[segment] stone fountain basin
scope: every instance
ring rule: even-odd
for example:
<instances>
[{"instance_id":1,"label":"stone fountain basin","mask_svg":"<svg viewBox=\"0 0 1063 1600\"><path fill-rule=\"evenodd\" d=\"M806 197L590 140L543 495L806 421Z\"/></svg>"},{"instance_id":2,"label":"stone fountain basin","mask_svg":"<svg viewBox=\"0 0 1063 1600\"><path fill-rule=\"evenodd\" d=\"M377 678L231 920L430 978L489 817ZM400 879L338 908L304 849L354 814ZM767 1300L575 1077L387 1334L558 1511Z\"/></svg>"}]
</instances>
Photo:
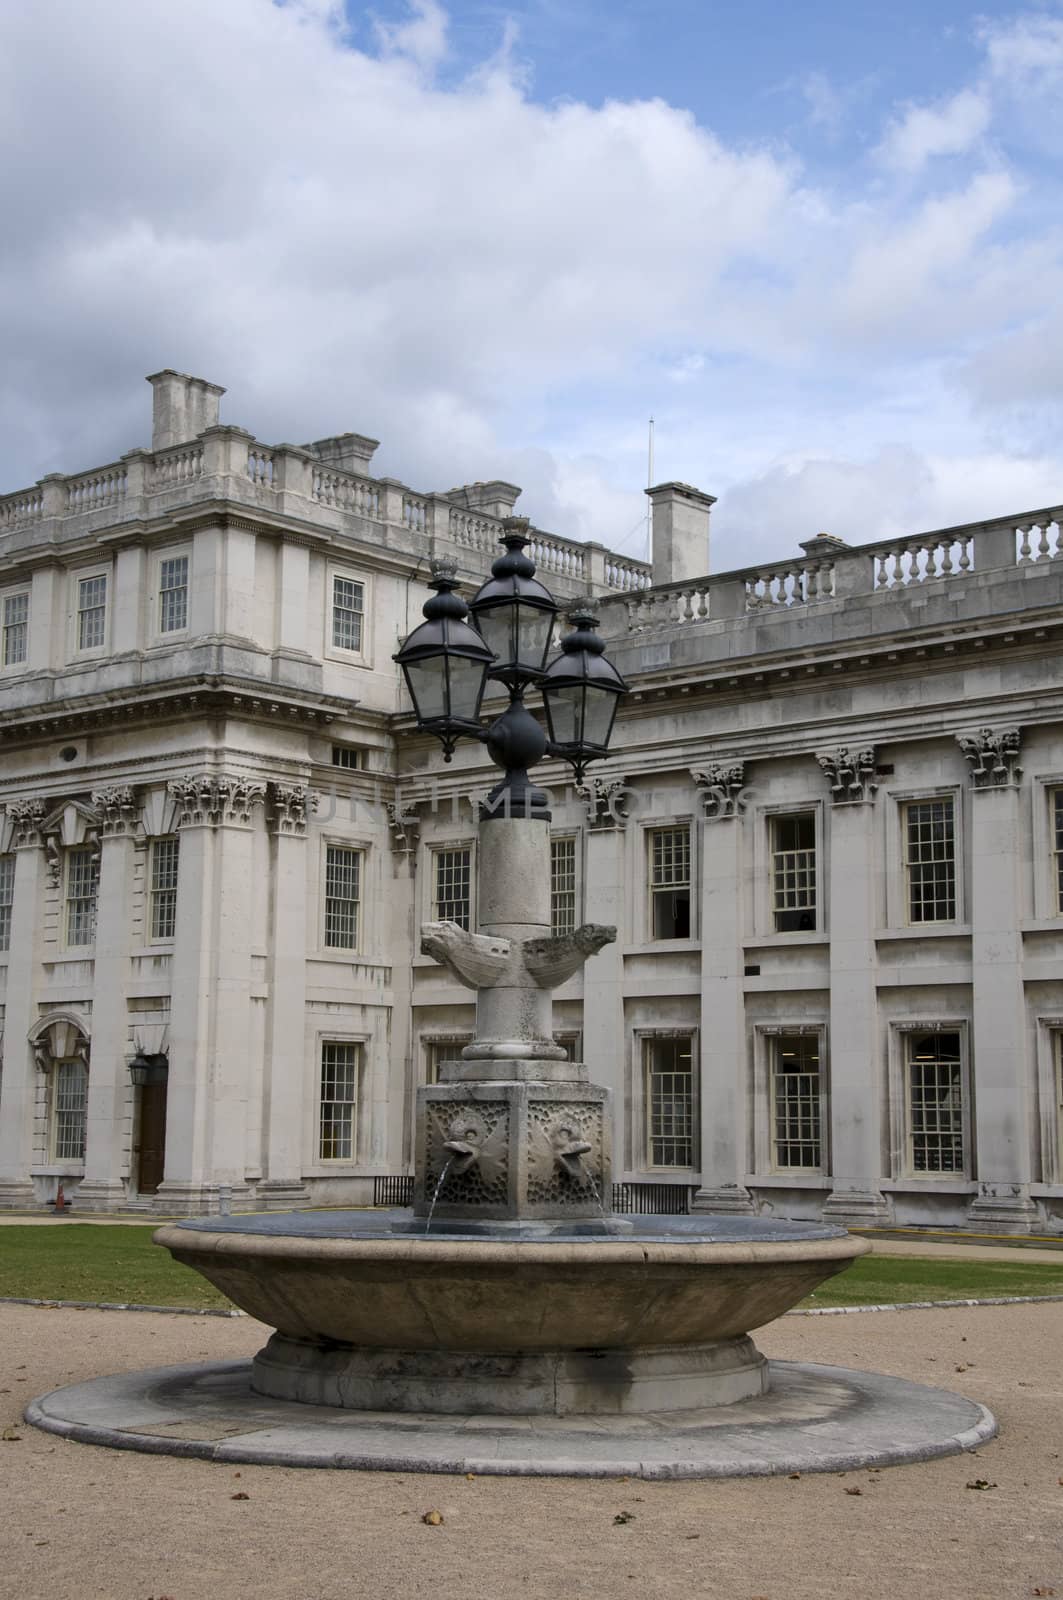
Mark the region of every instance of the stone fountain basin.
<instances>
[{"instance_id":1,"label":"stone fountain basin","mask_svg":"<svg viewBox=\"0 0 1063 1600\"><path fill-rule=\"evenodd\" d=\"M413 1237L400 1231L409 1213L302 1213L189 1221L159 1229L154 1239L228 1295L240 1308L278 1331L255 1361L253 1386L264 1394L361 1409L501 1412L662 1410L731 1403L767 1388L767 1365L749 1338L871 1247L835 1227L747 1218L635 1218L628 1234L591 1237L556 1228L548 1237Z\"/></svg>"}]
</instances>

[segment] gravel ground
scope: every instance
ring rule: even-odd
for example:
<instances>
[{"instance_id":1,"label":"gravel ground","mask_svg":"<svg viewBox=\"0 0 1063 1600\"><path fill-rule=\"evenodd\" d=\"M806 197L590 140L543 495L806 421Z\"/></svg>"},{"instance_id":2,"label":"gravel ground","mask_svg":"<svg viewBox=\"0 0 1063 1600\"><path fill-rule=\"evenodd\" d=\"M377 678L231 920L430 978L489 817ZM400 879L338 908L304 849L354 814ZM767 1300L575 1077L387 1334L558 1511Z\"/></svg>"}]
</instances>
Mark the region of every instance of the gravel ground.
<instances>
[{"instance_id":1,"label":"gravel ground","mask_svg":"<svg viewBox=\"0 0 1063 1600\"><path fill-rule=\"evenodd\" d=\"M757 1337L768 1355L873 1369L957 1389L991 1406L1003 1435L975 1455L888 1470L786 1479L664 1484L366 1474L260 1467L242 1468L111 1451L58 1440L20 1423L25 1400L66 1383L127 1368L251 1354L265 1331L248 1320L0 1307L0 1588L12 1600L406 1600L604 1600L626 1595L707 1600L915 1600L999 1600L1063 1592L1063 1304L783 1319ZM441 1511L442 1525L424 1525L422 1516Z\"/></svg>"}]
</instances>

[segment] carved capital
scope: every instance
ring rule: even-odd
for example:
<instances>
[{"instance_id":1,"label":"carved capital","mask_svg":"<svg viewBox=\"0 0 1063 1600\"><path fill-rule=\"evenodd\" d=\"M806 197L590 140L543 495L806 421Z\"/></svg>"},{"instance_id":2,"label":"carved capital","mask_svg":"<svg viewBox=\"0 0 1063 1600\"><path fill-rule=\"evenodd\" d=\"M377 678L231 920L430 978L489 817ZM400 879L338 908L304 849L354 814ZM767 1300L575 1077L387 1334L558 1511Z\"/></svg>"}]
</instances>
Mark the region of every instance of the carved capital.
<instances>
[{"instance_id":1,"label":"carved capital","mask_svg":"<svg viewBox=\"0 0 1063 1600\"><path fill-rule=\"evenodd\" d=\"M172 780L168 785L168 791L175 801L177 809L176 827L206 826L215 827L228 824L248 824L252 821L253 806L265 800L265 784L228 776L201 775Z\"/></svg>"},{"instance_id":2,"label":"carved capital","mask_svg":"<svg viewBox=\"0 0 1063 1600\"><path fill-rule=\"evenodd\" d=\"M816 759L830 783L833 805L869 803L873 802L878 785L875 774L876 762L875 748L871 745L862 747L837 747L829 751L817 752Z\"/></svg>"},{"instance_id":3,"label":"carved capital","mask_svg":"<svg viewBox=\"0 0 1063 1600\"><path fill-rule=\"evenodd\" d=\"M575 792L586 802L589 826L593 830L624 829L629 818L627 797L633 793L627 786L625 778L605 779L594 775L588 782L575 785Z\"/></svg>"},{"instance_id":4,"label":"carved capital","mask_svg":"<svg viewBox=\"0 0 1063 1600\"><path fill-rule=\"evenodd\" d=\"M268 789L268 825L273 834L301 837L306 835L309 817L317 812L320 796L305 785L270 782Z\"/></svg>"},{"instance_id":5,"label":"carved capital","mask_svg":"<svg viewBox=\"0 0 1063 1600\"><path fill-rule=\"evenodd\" d=\"M100 831L103 837L131 836L136 830L138 819L138 808L134 790L128 784L96 789L92 794L92 803L100 817Z\"/></svg>"},{"instance_id":6,"label":"carved capital","mask_svg":"<svg viewBox=\"0 0 1063 1600\"><path fill-rule=\"evenodd\" d=\"M38 798L22 798L8 801L6 807L7 814L12 824L12 848L23 848L40 847L43 843L42 826L46 811L45 801Z\"/></svg>"},{"instance_id":7,"label":"carved capital","mask_svg":"<svg viewBox=\"0 0 1063 1600\"><path fill-rule=\"evenodd\" d=\"M1023 771L1019 761L1021 746L1021 731L1018 727L997 728L983 727L970 734L957 736L957 741L969 764L971 785L976 790L1016 787Z\"/></svg>"},{"instance_id":8,"label":"carved capital","mask_svg":"<svg viewBox=\"0 0 1063 1600\"><path fill-rule=\"evenodd\" d=\"M393 802L385 802L384 806L388 821L391 849L398 854L413 854L418 846L420 828L420 818L413 806L415 802L404 801L400 796Z\"/></svg>"},{"instance_id":9,"label":"carved capital","mask_svg":"<svg viewBox=\"0 0 1063 1600\"><path fill-rule=\"evenodd\" d=\"M702 803L704 817L708 822L738 817L748 806L752 794L745 786L745 763L740 761L724 763L710 763L703 769L691 769L690 775L698 789Z\"/></svg>"}]
</instances>

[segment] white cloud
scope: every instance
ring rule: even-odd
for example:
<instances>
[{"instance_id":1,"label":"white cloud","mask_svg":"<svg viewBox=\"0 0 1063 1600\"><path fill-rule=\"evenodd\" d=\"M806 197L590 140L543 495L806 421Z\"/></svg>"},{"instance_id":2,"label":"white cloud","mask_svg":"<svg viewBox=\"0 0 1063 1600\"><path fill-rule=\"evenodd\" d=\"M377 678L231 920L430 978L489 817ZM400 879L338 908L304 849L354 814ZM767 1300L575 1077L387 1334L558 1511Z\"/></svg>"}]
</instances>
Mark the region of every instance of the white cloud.
<instances>
[{"instance_id":1,"label":"white cloud","mask_svg":"<svg viewBox=\"0 0 1063 1600\"><path fill-rule=\"evenodd\" d=\"M9 9L0 41L0 147L19 156L0 165L0 484L15 489L46 471L86 467L146 439L149 404L142 374L172 365L230 385L223 415L269 439L306 439L351 427L383 438L377 466L425 489L499 475L525 485L522 507L544 525L617 543L642 522L646 415L674 409L658 433L661 471L721 493L718 521L778 545L863 514L873 537L867 490L921 524L954 499L947 463L979 461L984 424L969 417L970 397L992 408L994 383L1020 384L1027 349L1063 300L1063 248L1037 207L1037 180L1016 166L981 164L982 142L1000 131L978 108L1049 57L1019 31L988 33L983 78L938 107L909 109L885 136L896 159L818 182L779 145L731 145L664 100L536 103L504 31L496 51L455 81L444 6L420 0L377 32L374 51L354 48L341 0L182 0L180 7L125 0L39 0ZM1026 467L993 446L994 484L1023 488ZM967 160L953 175L930 160L967 140ZM827 127L837 107L825 87L809 104ZM1063 360L1036 367L1047 401ZM876 453L881 438L900 437L902 453ZM801 466L767 468L785 448ZM955 375L949 406L941 398L945 370Z\"/></svg>"},{"instance_id":2,"label":"white cloud","mask_svg":"<svg viewBox=\"0 0 1063 1600\"><path fill-rule=\"evenodd\" d=\"M985 134L990 121L991 107L988 96L979 89L967 88L948 99L931 106L908 105L901 116L892 121L876 153L885 166L909 173L918 173L932 157L966 154Z\"/></svg>"}]
</instances>

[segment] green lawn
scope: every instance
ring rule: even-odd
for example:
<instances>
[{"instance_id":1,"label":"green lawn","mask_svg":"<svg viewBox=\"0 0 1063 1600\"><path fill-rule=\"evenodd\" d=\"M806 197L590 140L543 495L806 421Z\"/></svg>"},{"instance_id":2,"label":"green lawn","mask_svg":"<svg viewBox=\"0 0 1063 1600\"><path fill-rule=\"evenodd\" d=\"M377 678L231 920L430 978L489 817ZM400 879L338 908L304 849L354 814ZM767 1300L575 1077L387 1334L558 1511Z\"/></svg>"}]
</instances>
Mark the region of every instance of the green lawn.
<instances>
[{"instance_id":1,"label":"green lawn","mask_svg":"<svg viewBox=\"0 0 1063 1600\"><path fill-rule=\"evenodd\" d=\"M99 1226L68 1221L51 1227L0 1226L0 1296L187 1306L197 1308L226 1306L230 1303L195 1272L174 1262L168 1252L151 1244L153 1225ZM1063 1294L1063 1252L1058 1265L1026 1262L1017 1250L1014 1261L901 1257L872 1254L864 1257L802 1302L806 1306L852 1305L1019 1295Z\"/></svg>"},{"instance_id":2,"label":"green lawn","mask_svg":"<svg viewBox=\"0 0 1063 1600\"><path fill-rule=\"evenodd\" d=\"M227 1307L231 1303L196 1272L175 1262L167 1251L152 1244L153 1225L103 1226L66 1221L52 1226L0 1226L0 1296L196 1307Z\"/></svg>"}]
</instances>

